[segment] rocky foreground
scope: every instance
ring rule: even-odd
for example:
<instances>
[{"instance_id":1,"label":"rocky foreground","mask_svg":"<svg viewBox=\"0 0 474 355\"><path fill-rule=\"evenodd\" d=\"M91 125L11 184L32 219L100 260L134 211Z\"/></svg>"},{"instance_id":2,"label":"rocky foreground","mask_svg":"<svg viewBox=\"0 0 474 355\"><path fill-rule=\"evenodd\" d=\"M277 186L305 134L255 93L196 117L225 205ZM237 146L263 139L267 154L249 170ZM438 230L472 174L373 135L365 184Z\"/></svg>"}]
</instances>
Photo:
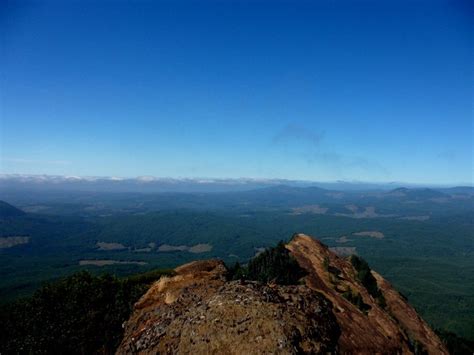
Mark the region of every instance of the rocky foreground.
<instances>
[{"instance_id":1,"label":"rocky foreground","mask_svg":"<svg viewBox=\"0 0 474 355\"><path fill-rule=\"evenodd\" d=\"M286 247L290 254L307 273L298 285L279 285L271 283L264 284L253 281L226 281L227 270L221 261L215 260L193 262L177 268L175 276L158 280L138 302L131 317L125 326L125 336L116 354L192 353L196 354L329 353L352 353L381 354L410 353L449 354L437 336L400 294L378 274L372 271L384 300L383 304L373 297L357 278L357 271L348 259L342 258L331 252L325 245L306 235L297 234ZM358 302L354 302L348 295L358 295Z\"/></svg>"}]
</instances>

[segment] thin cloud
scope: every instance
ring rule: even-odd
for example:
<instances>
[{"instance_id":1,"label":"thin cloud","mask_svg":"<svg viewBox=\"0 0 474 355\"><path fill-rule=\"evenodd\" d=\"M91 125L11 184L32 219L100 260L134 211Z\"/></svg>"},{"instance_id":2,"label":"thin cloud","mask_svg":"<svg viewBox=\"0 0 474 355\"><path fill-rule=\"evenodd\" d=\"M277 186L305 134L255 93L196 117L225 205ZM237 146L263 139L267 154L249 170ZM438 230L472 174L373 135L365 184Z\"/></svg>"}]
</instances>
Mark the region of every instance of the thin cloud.
<instances>
[{"instance_id":1,"label":"thin cloud","mask_svg":"<svg viewBox=\"0 0 474 355\"><path fill-rule=\"evenodd\" d=\"M316 132L309 129L303 126L293 123L289 123L291 124L286 125L283 129L276 133L272 140L272 143L277 145L280 144L284 144L292 142L304 142L314 147L319 146L324 137L324 132Z\"/></svg>"},{"instance_id":2,"label":"thin cloud","mask_svg":"<svg viewBox=\"0 0 474 355\"><path fill-rule=\"evenodd\" d=\"M390 175L389 171L382 165L376 161L364 157L341 154L336 152L318 151L311 151L313 152L306 151L302 155L309 165L323 165L335 171L340 172L357 169L357 170L381 174L386 176Z\"/></svg>"},{"instance_id":3,"label":"thin cloud","mask_svg":"<svg viewBox=\"0 0 474 355\"><path fill-rule=\"evenodd\" d=\"M438 152L437 158L441 160L449 160L447 161L454 160L456 157L456 153L452 150L445 150L447 151L443 151L439 153Z\"/></svg>"},{"instance_id":4,"label":"thin cloud","mask_svg":"<svg viewBox=\"0 0 474 355\"><path fill-rule=\"evenodd\" d=\"M272 143L275 145L283 145L287 146L291 143L298 147L299 153L295 153L309 165L320 168L323 167L338 175L353 174L357 171L363 174L368 173L382 175L386 177L390 176L390 172L382 165L377 161L363 157L343 154L333 151L324 149L324 142L325 135L324 131L315 131L303 126L291 122L273 136Z\"/></svg>"}]
</instances>

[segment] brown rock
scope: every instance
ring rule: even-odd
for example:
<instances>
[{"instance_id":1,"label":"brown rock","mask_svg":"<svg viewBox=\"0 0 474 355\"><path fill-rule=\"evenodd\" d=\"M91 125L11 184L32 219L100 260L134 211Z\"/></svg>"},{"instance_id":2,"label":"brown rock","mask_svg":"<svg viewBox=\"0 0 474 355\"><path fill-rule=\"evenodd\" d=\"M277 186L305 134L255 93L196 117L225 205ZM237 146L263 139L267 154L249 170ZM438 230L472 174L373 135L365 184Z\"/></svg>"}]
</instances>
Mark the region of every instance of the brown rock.
<instances>
[{"instance_id":1,"label":"brown rock","mask_svg":"<svg viewBox=\"0 0 474 355\"><path fill-rule=\"evenodd\" d=\"M436 335L409 304L392 288L390 284L379 275L373 272L379 286L386 300L387 305L386 310L379 306L356 277L356 272L349 260L340 257L329 250L327 246L304 234L298 234L293 237L287 248L303 268L307 270L306 284L312 289L321 293L333 303L336 319L341 328L341 336L339 340L339 346L342 353L386 354L405 353L413 353L413 341L420 343L429 354L448 354L448 351ZM366 312L361 310L342 296L343 291L351 290L355 294L361 294L363 301L371 308Z\"/></svg>"},{"instance_id":2,"label":"brown rock","mask_svg":"<svg viewBox=\"0 0 474 355\"><path fill-rule=\"evenodd\" d=\"M260 283L249 281L226 281L225 276L227 271L224 264L219 260L197 261L176 268L176 276L158 280L137 303L134 312L126 324L124 338L116 354L253 354L332 353L355 354L414 354L414 343L421 344L422 348L430 354L449 354L437 336L400 294L377 273L372 272L385 299L387 306L381 307L357 278L357 273L349 260L338 256L317 240L298 233L286 247L308 274L304 278L303 284L290 286ZM344 297L343 293L349 291L355 295L359 295L365 305L362 310Z\"/></svg>"},{"instance_id":3,"label":"brown rock","mask_svg":"<svg viewBox=\"0 0 474 355\"><path fill-rule=\"evenodd\" d=\"M225 269L223 264L217 261L189 263L177 269L177 276L161 280L154 284L136 305L136 309L126 325L125 336L116 354L138 353L143 354L170 353L217 354L251 354L274 353L285 354L301 352L310 353L324 353L336 351L339 329L328 301L304 285L293 286L263 285L255 282L225 281L224 277Z\"/></svg>"}]
</instances>

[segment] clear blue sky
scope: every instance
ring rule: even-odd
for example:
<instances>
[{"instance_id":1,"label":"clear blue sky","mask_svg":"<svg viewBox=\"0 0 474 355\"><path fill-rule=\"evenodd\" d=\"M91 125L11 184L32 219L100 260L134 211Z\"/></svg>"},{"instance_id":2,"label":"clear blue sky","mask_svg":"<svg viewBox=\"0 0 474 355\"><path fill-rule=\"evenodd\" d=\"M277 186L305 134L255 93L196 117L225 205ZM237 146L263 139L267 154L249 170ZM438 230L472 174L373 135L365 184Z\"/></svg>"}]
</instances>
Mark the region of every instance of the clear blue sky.
<instances>
[{"instance_id":1,"label":"clear blue sky","mask_svg":"<svg viewBox=\"0 0 474 355\"><path fill-rule=\"evenodd\" d=\"M0 28L2 44L0 57L1 81L0 171L6 173L87 175L91 176L241 177L328 180L401 181L419 183L471 183L473 179L473 8L469 1L221 1L62 1L50 2L2 1L0 5Z\"/></svg>"}]
</instances>

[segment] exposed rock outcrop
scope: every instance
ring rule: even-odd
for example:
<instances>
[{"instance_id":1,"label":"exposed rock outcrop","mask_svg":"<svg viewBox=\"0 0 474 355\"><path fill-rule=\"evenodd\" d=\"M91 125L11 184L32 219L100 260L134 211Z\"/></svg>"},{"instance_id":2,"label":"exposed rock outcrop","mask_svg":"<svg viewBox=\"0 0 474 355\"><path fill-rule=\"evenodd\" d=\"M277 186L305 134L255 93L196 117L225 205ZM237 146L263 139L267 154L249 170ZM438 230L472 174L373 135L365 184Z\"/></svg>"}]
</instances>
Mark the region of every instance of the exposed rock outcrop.
<instances>
[{"instance_id":1,"label":"exposed rock outcrop","mask_svg":"<svg viewBox=\"0 0 474 355\"><path fill-rule=\"evenodd\" d=\"M307 270L306 283L310 288L321 293L334 304L334 313L341 328L341 336L339 340L340 352L345 353L365 353L369 354L382 353L412 353L419 350L424 350L431 354L449 354L445 347L437 336L408 303L390 284L379 275L372 271L377 283L385 298L386 307L380 306L358 279L357 272L348 259L339 257L328 249L325 245L314 239L303 234L294 235L292 241L286 246L302 267ZM370 309L364 311L342 296L346 292L360 295L364 304Z\"/></svg>"},{"instance_id":2,"label":"exposed rock outcrop","mask_svg":"<svg viewBox=\"0 0 474 355\"><path fill-rule=\"evenodd\" d=\"M304 234L297 234L286 247L307 274L298 285L261 284L253 281L226 281L227 270L221 261L213 260L192 262L177 268L175 276L161 279L153 285L135 306L135 310L125 326L125 335L117 354L138 353L142 354L173 353L214 354L309 353L350 353L377 354L415 353L421 350L433 354L448 354L447 350L436 335L399 293L377 273L372 272L384 300L383 304L373 297L359 279L356 270L348 259L337 256L321 243Z\"/></svg>"},{"instance_id":3,"label":"exposed rock outcrop","mask_svg":"<svg viewBox=\"0 0 474 355\"><path fill-rule=\"evenodd\" d=\"M127 324L125 337L117 353L122 354L134 353L147 354L165 353L222 354L248 354L304 352L309 353L324 353L336 351L339 329L328 301L304 285L291 286L265 285L254 282L226 281L224 275L226 270L221 262L212 260L195 262L176 269L177 276L158 281L137 304L135 312Z\"/></svg>"}]
</instances>

